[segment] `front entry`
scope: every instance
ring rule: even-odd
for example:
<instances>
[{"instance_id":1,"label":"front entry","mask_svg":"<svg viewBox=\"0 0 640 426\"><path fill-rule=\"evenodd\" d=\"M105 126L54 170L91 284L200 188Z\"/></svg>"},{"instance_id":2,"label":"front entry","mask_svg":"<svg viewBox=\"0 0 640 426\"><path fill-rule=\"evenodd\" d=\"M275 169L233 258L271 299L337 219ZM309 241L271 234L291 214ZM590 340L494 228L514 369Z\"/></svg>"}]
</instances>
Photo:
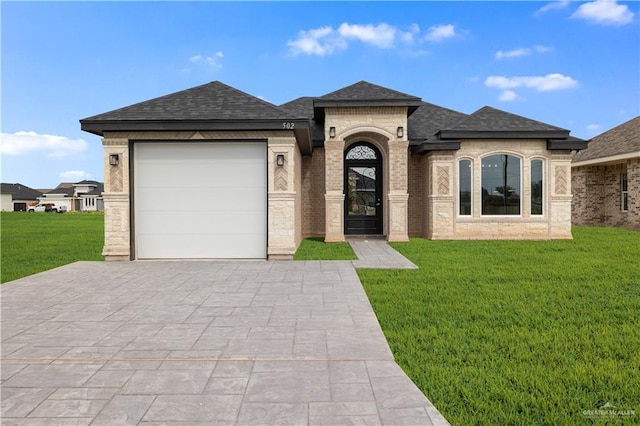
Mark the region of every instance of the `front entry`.
<instances>
[{"instance_id":1,"label":"front entry","mask_svg":"<svg viewBox=\"0 0 640 426\"><path fill-rule=\"evenodd\" d=\"M382 157L376 147L368 143L363 142L351 146L345 151L344 176L345 200L345 234L355 235L382 234Z\"/></svg>"}]
</instances>

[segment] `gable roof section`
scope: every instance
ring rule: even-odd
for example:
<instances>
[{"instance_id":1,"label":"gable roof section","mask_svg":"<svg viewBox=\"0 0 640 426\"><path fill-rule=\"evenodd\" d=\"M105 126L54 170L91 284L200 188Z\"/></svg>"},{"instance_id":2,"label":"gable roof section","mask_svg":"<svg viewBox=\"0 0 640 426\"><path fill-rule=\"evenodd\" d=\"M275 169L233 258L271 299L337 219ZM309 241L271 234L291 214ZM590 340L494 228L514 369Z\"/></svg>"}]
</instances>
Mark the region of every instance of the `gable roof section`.
<instances>
[{"instance_id":1,"label":"gable roof section","mask_svg":"<svg viewBox=\"0 0 640 426\"><path fill-rule=\"evenodd\" d=\"M408 106L410 115L420 106L421 98L414 96L380 86L365 81L361 81L354 84L327 94L313 100L314 110L314 116L317 121L323 122L324 118L324 108L328 107L351 106Z\"/></svg>"},{"instance_id":2,"label":"gable roof section","mask_svg":"<svg viewBox=\"0 0 640 426\"><path fill-rule=\"evenodd\" d=\"M43 194L41 192L26 186L19 183L12 184L10 183L0 183L0 193L8 193L12 194L12 200L35 200Z\"/></svg>"},{"instance_id":3,"label":"gable roof section","mask_svg":"<svg viewBox=\"0 0 640 426\"><path fill-rule=\"evenodd\" d=\"M283 123L294 124L289 129L293 128L303 153L310 153L311 145L308 133L309 121L275 105L217 81L174 93L80 120L82 130L102 136L105 131L130 131L205 130L283 130Z\"/></svg>"},{"instance_id":4,"label":"gable roof section","mask_svg":"<svg viewBox=\"0 0 640 426\"><path fill-rule=\"evenodd\" d=\"M440 139L457 138L524 138L528 137L533 138L543 138L564 139L569 136L569 130L564 129L510 113L487 106L485 106L463 119L457 122L451 123L440 131Z\"/></svg>"},{"instance_id":5,"label":"gable roof section","mask_svg":"<svg viewBox=\"0 0 640 426\"><path fill-rule=\"evenodd\" d=\"M60 194L64 196L73 196L75 191L74 187L74 183L70 182L62 182L64 183L60 183L57 187L50 191L44 194L45 197L50 194L52 195L56 194Z\"/></svg>"},{"instance_id":6,"label":"gable roof section","mask_svg":"<svg viewBox=\"0 0 640 426\"><path fill-rule=\"evenodd\" d=\"M613 160L617 157L640 156L640 115L591 139L589 142L588 148L576 154L573 159L573 164L585 162L596 163L600 160L604 161Z\"/></svg>"},{"instance_id":7,"label":"gable roof section","mask_svg":"<svg viewBox=\"0 0 640 426\"><path fill-rule=\"evenodd\" d=\"M420 106L412 115L408 117L408 138L411 145L415 145L425 142L435 142L439 140L437 134L441 129L446 128L451 123L461 121L469 116L466 114L425 102L421 102Z\"/></svg>"}]
</instances>

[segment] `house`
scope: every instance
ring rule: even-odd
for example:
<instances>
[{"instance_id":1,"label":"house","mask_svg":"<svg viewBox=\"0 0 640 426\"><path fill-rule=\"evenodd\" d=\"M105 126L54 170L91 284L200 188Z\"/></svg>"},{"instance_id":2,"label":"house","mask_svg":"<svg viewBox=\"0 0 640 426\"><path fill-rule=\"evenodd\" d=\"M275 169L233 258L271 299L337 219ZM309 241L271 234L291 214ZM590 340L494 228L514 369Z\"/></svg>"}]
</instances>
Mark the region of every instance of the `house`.
<instances>
[{"instance_id":1,"label":"house","mask_svg":"<svg viewBox=\"0 0 640 426\"><path fill-rule=\"evenodd\" d=\"M425 102L421 98L363 81L319 97L302 97L277 106L217 81L80 120L82 129L103 137L105 177L105 244L103 253L107 260L170 258L227 258L290 259L304 236L323 236L327 242L344 241L348 235L382 236L389 241L407 241L411 235L437 239L571 239L571 151L587 148L587 142L570 136L570 131L486 106L468 115Z\"/></svg>"},{"instance_id":2,"label":"house","mask_svg":"<svg viewBox=\"0 0 640 426\"><path fill-rule=\"evenodd\" d=\"M588 225L622 227L640 231L640 116L630 120L591 139L588 148L575 155L572 164L572 185L574 189L574 196L572 206L572 219L575 224Z\"/></svg>"},{"instance_id":3,"label":"house","mask_svg":"<svg viewBox=\"0 0 640 426\"><path fill-rule=\"evenodd\" d=\"M89 180L84 180L77 183L67 182L60 183L56 188L47 192L40 197L40 201L44 203L55 203L56 206L65 206L68 211L99 211L103 210L102 192L104 191L104 187L103 183Z\"/></svg>"},{"instance_id":4,"label":"house","mask_svg":"<svg viewBox=\"0 0 640 426\"><path fill-rule=\"evenodd\" d=\"M12 184L8 183L1 183L0 196L0 201L1 211L26 211L29 204L37 203L38 199L42 194L41 192L26 186L19 183Z\"/></svg>"}]
</instances>

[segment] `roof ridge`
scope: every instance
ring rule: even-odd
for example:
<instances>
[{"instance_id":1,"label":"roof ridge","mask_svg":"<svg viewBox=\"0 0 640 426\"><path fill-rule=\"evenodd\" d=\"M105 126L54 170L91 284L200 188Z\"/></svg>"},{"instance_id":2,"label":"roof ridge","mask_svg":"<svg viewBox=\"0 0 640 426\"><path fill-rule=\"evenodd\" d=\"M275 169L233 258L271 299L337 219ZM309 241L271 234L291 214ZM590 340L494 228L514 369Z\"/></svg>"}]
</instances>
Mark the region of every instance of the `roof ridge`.
<instances>
[{"instance_id":1,"label":"roof ridge","mask_svg":"<svg viewBox=\"0 0 640 426\"><path fill-rule=\"evenodd\" d=\"M291 113L270 102L248 93L234 87L226 84L218 80L213 81L208 84L214 84L216 83L234 91L238 93L249 97L258 101L266 106L273 108L282 113L287 114L291 114Z\"/></svg>"}]
</instances>

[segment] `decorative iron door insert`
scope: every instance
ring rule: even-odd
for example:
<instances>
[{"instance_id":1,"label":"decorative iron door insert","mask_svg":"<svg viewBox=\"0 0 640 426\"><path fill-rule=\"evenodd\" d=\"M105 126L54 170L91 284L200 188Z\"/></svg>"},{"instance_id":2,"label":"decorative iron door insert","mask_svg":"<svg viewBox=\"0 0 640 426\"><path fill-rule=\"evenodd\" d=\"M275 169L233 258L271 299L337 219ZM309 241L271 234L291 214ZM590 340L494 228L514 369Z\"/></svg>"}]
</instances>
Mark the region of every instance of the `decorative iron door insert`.
<instances>
[{"instance_id":1,"label":"decorative iron door insert","mask_svg":"<svg viewBox=\"0 0 640 426\"><path fill-rule=\"evenodd\" d=\"M376 148L369 144L362 143L349 148L345 156L345 234L382 234L382 168L381 157Z\"/></svg>"}]
</instances>

